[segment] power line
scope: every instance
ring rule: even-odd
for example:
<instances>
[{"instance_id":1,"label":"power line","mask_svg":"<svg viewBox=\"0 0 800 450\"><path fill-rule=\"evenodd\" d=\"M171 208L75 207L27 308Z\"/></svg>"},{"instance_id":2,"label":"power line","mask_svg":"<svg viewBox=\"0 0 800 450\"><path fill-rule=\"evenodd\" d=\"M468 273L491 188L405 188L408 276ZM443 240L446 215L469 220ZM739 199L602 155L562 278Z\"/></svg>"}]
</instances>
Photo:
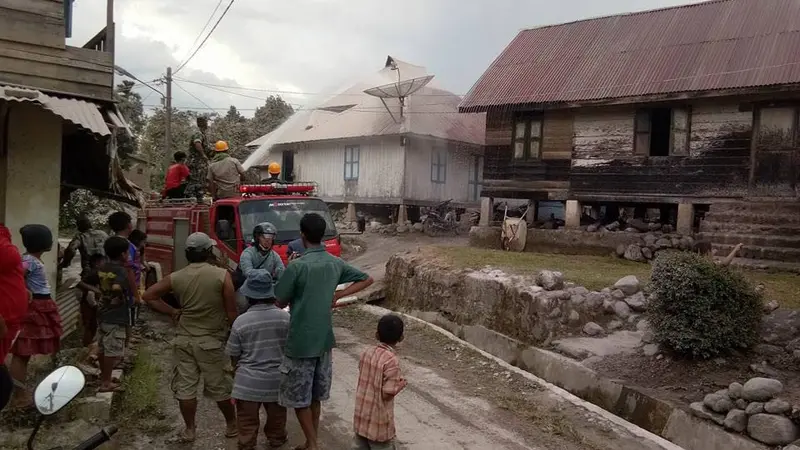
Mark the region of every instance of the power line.
<instances>
[{"instance_id":1,"label":"power line","mask_svg":"<svg viewBox=\"0 0 800 450\"><path fill-rule=\"evenodd\" d=\"M451 110L449 111L404 111L404 115L432 115L430 114L443 115L447 114L456 115L470 115L468 114L461 113ZM386 110L381 107L370 110L352 108L345 111L346 112L351 112L378 114L385 114ZM206 104L206 108L201 108L217 111L226 111L231 107L210 107ZM174 109L185 110L193 110L197 107L187 106L173 106ZM316 108L299 108L294 110L295 112L308 111L321 111ZM157 104L148 104L142 106L149 108L156 108L163 107L163 105ZM260 108L243 108L235 107L239 111L255 111Z\"/></svg>"},{"instance_id":2,"label":"power line","mask_svg":"<svg viewBox=\"0 0 800 450\"><path fill-rule=\"evenodd\" d=\"M359 93L338 93L310 92L304 92L266 89L218 84L201 82L194 81L180 78L175 78L184 82L201 85L207 87L213 87L244 90L258 92L262 92L274 94L299 95L305 95L309 96L313 95L320 96L342 95L347 96L362 96L367 94ZM414 96L421 97L445 97L460 96L457 94L450 93L434 94L415 93Z\"/></svg>"},{"instance_id":3,"label":"power line","mask_svg":"<svg viewBox=\"0 0 800 450\"><path fill-rule=\"evenodd\" d=\"M230 9L233 4L236 0L231 0L228 5L209 32L203 40L191 55L175 70L174 75L181 71L183 67L185 67L204 45L220 23Z\"/></svg>"},{"instance_id":4,"label":"power line","mask_svg":"<svg viewBox=\"0 0 800 450\"><path fill-rule=\"evenodd\" d=\"M140 83L140 84L149 88L156 92L164 98L164 94L149 84L144 82L128 71L121 67L115 65L114 68L115 72L123 76L130 78L136 82Z\"/></svg>"},{"instance_id":5,"label":"power line","mask_svg":"<svg viewBox=\"0 0 800 450\"><path fill-rule=\"evenodd\" d=\"M211 107L198 97L184 88L179 84L177 82L173 82L174 85L192 97L206 107L204 108L210 110L215 110L215 108Z\"/></svg>"},{"instance_id":6,"label":"power line","mask_svg":"<svg viewBox=\"0 0 800 450\"><path fill-rule=\"evenodd\" d=\"M267 100L266 98L253 96L236 92L229 91L219 88L215 87L212 85L208 85L183 79L179 79L180 81L185 82L191 83L205 87L216 91L251 99L260 100L266 102ZM294 107L302 107L301 104L294 103L290 103L286 102Z\"/></svg>"},{"instance_id":7,"label":"power line","mask_svg":"<svg viewBox=\"0 0 800 450\"><path fill-rule=\"evenodd\" d=\"M207 21L201 30L196 37L194 41L189 48L187 55L195 46L207 28L216 13L219 9L223 1L224 0L219 0L215 8L209 17Z\"/></svg>"}]
</instances>

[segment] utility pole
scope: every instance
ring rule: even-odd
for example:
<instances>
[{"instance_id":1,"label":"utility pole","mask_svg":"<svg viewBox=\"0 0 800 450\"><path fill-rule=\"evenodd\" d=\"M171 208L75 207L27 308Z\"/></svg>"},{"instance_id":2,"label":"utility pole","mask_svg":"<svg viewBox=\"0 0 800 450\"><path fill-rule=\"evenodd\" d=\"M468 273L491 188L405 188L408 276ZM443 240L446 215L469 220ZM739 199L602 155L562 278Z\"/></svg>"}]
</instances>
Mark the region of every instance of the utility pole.
<instances>
[{"instance_id":1,"label":"utility pole","mask_svg":"<svg viewBox=\"0 0 800 450\"><path fill-rule=\"evenodd\" d=\"M166 74L166 97L165 101L166 113L165 136L165 168L169 166L171 159L171 130L172 108L172 68L168 66Z\"/></svg>"}]
</instances>

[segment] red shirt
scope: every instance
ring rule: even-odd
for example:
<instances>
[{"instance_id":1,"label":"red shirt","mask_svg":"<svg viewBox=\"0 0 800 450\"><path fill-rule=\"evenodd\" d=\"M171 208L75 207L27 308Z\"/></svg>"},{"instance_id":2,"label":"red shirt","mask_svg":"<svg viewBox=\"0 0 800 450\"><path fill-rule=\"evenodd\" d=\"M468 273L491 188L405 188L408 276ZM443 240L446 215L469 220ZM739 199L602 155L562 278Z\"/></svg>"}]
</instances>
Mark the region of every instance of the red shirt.
<instances>
[{"instance_id":1,"label":"red shirt","mask_svg":"<svg viewBox=\"0 0 800 450\"><path fill-rule=\"evenodd\" d=\"M189 177L190 173L189 167L184 164L174 164L169 167L167 172L165 181L164 192L171 189L179 187L185 179L186 180Z\"/></svg>"},{"instance_id":2,"label":"red shirt","mask_svg":"<svg viewBox=\"0 0 800 450\"><path fill-rule=\"evenodd\" d=\"M6 353L9 349L11 341L15 336L28 310L28 294L25 282L21 256L18 250L11 241L11 234L5 226L0 225L0 316L6 323L8 330L7 335L0 339L0 363L5 359Z\"/></svg>"},{"instance_id":3,"label":"red shirt","mask_svg":"<svg viewBox=\"0 0 800 450\"><path fill-rule=\"evenodd\" d=\"M388 442L396 436L394 417L394 398L407 384L406 380L401 376L398 358L391 347L382 343L365 351L361 356L359 366L359 376L356 394L356 400L354 416L354 430L356 434L371 441L378 442Z\"/></svg>"}]
</instances>

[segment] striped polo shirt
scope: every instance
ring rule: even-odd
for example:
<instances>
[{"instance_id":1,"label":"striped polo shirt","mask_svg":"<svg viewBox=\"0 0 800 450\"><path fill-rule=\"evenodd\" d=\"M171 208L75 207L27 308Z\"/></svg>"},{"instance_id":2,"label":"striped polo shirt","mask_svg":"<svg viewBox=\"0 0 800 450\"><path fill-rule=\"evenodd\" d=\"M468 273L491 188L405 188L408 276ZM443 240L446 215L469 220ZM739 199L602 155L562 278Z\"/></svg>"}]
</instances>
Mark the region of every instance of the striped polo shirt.
<instances>
[{"instance_id":1,"label":"striped polo shirt","mask_svg":"<svg viewBox=\"0 0 800 450\"><path fill-rule=\"evenodd\" d=\"M283 357L283 351L289 330L290 314L272 304L258 304L251 307L234 321L226 349L228 355L239 359L239 365L235 376L232 397L238 400L266 403L277 402L281 375L279 370Z\"/></svg>"}]
</instances>

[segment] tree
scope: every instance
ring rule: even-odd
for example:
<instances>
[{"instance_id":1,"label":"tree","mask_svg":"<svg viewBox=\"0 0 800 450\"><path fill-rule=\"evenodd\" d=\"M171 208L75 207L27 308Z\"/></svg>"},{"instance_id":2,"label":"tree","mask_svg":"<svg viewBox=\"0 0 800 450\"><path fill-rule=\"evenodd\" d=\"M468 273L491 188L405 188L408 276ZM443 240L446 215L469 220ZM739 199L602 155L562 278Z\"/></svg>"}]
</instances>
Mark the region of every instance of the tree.
<instances>
[{"instance_id":1,"label":"tree","mask_svg":"<svg viewBox=\"0 0 800 450\"><path fill-rule=\"evenodd\" d=\"M264 135L274 130L290 117L295 112L292 106L286 102L279 96L269 96L266 100L264 105L256 109L252 121L251 129L255 139Z\"/></svg>"},{"instance_id":2,"label":"tree","mask_svg":"<svg viewBox=\"0 0 800 450\"><path fill-rule=\"evenodd\" d=\"M158 108L146 121L140 147L141 153L145 159L149 160L153 165L154 169L151 176L151 188L158 191L163 185L165 173L174 152L179 150L187 152L189 148L190 139L196 128L196 118L198 114L193 111L181 111L174 109L172 114L171 129L171 141L169 148L165 149L165 135L166 113L165 108Z\"/></svg>"},{"instance_id":3,"label":"tree","mask_svg":"<svg viewBox=\"0 0 800 450\"><path fill-rule=\"evenodd\" d=\"M241 115L235 106L231 106L225 116L215 119L209 126L208 138L212 143L222 139L227 142L229 146L231 155L242 160L246 157L248 153L245 145L253 139L250 120Z\"/></svg>"},{"instance_id":4,"label":"tree","mask_svg":"<svg viewBox=\"0 0 800 450\"><path fill-rule=\"evenodd\" d=\"M137 153L139 140L145 125L145 121L144 110L141 95L133 91L134 83L126 80L117 85L114 91L114 96L120 112L130 127L133 137L128 136L126 132L122 130L117 130L116 133L118 154L123 168L128 168L130 165L129 156L133 154Z\"/></svg>"}]
</instances>

